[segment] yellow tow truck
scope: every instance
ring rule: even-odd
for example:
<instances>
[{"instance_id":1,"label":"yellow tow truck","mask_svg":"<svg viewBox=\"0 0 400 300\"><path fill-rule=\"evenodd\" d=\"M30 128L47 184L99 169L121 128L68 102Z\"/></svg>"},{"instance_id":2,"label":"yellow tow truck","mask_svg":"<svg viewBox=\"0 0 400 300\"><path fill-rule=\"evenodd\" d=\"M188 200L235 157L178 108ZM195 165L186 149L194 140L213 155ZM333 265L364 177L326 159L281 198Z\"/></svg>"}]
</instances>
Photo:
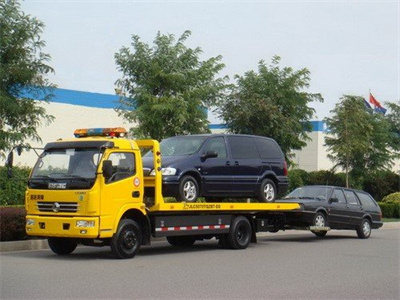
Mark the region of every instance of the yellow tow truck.
<instances>
[{"instance_id":1,"label":"yellow tow truck","mask_svg":"<svg viewBox=\"0 0 400 300\"><path fill-rule=\"evenodd\" d=\"M165 237L172 246L191 246L198 240L216 238L223 248L244 249L252 242L256 242L256 233L262 231L277 231L281 226L287 212L297 211L301 207L296 203L167 203L162 194L161 153L159 143L154 140L132 140L126 138L126 129L118 128L79 129L74 132L75 138L48 143L45 147L30 175L25 201L27 214L26 219L26 230L28 235L48 238L48 244L52 251L59 255L67 255L73 252L78 244L93 246L110 246L113 253L117 258L131 258L135 256L142 245L149 245L152 237ZM154 176L143 176L142 156L145 151L153 151ZM152 189L151 197L145 196L145 189Z\"/></svg>"}]
</instances>

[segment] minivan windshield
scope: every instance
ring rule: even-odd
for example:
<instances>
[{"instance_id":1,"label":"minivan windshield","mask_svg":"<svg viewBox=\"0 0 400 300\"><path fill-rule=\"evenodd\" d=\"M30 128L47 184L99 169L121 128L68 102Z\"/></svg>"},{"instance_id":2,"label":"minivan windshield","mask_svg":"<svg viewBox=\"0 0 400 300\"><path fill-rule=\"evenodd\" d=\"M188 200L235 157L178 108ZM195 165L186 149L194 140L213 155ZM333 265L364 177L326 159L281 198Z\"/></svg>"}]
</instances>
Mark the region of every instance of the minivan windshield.
<instances>
[{"instance_id":1,"label":"minivan windshield","mask_svg":"<svg viewBox=\"0 0 400 300\"><path fill-rule=\"evenodd\" d=\"M178 136L174 137L168 138L160 142L161 152L163 156L183 156L190 155L197 152L207 138L207 136ZM148 153L144 156L151 156L153 153Z\"/></svg>"}]
</instances>

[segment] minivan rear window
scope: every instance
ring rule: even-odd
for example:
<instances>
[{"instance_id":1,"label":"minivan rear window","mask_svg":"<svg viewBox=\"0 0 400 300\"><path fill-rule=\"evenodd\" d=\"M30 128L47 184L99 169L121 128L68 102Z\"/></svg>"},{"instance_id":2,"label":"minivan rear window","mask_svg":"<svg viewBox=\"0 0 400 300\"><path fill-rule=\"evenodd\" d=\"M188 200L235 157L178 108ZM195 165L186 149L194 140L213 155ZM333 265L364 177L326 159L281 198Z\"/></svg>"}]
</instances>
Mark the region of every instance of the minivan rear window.
<instances>
[{"instance_id":1,"label":"minivan rear window","mask_svg":"<svg viewBox=\"0 0 400 300\"><path fill-rule=\"evenodd\" d=\"M260 158L255 142L253 137L237 136L228 136L228 141L230 145L232 156L232 158L237 159L253 159Z\"/></svg>"},{"instance_id":2,"label":"minivan rear window","mask_svg":"<svg viewBox=\"0 0 400 300\"><path fill-rule=\"evenodd\" d=\"M275 143L272 139L262 138L255 138L256 144L259 152L262 159L281 159L283 155L279 147L276 142Z\"/></svg>"}]
</instances>

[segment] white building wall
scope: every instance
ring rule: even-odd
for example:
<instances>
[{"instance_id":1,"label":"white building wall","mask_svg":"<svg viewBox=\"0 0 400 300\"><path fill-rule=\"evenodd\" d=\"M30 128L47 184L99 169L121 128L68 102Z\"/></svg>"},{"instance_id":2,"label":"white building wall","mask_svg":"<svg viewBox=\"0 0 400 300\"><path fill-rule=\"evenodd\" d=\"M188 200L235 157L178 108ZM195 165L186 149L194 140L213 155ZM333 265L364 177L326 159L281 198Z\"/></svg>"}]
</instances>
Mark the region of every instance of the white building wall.
<instances>
[{"instance_id":1,"label":"white building wall","mask_svg":"<svg viewBox=\"0 0 400 300\"><path fill-rule=\"evenodd\" d=\"M52 142L60 138L65 139L74 138L74 129L83 128L116 127L123 127L128 130L132 125L123 120L123 118L118 116L114 109L90 107L60 103L46 103L39 100L39 104L45 108L47 113L54 116L55 120L47 126L44 124L38 128L38 134L42 139L42 143L34 141L29 141L32 147L36 147L43 148L48 142ZM33 167L34 164L38 157L32 149L28 152L24 152L20 157L14 153L14 164L17 165Z\"/></svg>"}]
</instances>

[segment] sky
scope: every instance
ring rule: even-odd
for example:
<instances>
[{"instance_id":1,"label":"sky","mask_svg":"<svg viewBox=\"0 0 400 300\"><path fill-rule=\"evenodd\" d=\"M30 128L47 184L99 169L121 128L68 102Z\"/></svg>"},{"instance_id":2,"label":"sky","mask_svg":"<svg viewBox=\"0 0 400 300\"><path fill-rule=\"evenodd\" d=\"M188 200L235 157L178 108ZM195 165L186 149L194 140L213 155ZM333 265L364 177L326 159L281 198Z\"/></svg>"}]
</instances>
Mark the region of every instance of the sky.
<instances>
[{"instance_id":1,"label":"sky","mask_svg":"<svg viewBox=\"0 0 400 300\"><path fill-rule=\"evenodd\" d=\"M112 1L70 0L66 1L48 0L26 0L22 5L22 10L44 22L45 28L42 37L46 42L45 52L51 55L50 65L56 70L49 79L60 88L91 92L115 94L115 80L121 77L114 60L114 54L124 46L130 46L132 35L137 35L145 42L151 45L157 33L174 34L177 38L187 29L193 33L186 42L187 47L200 47L203 51L202 60L222 54L222 62L227 66L221 71L220 76L228 75L232 82L235 74L243 75L246 71L257 70L259 60L265 60L268 64L274 55L282 56L281 65L298 69L306 68L311 72L309 92L322 94L325 103L311 103L316 112L313 120L320 120L330 116L330 112L343 94L359 95L367 99L370 91L380 103L400 101L400 0L384 1L324 1L320 0L298 1Z\"/></svg>"}]
</instances>

